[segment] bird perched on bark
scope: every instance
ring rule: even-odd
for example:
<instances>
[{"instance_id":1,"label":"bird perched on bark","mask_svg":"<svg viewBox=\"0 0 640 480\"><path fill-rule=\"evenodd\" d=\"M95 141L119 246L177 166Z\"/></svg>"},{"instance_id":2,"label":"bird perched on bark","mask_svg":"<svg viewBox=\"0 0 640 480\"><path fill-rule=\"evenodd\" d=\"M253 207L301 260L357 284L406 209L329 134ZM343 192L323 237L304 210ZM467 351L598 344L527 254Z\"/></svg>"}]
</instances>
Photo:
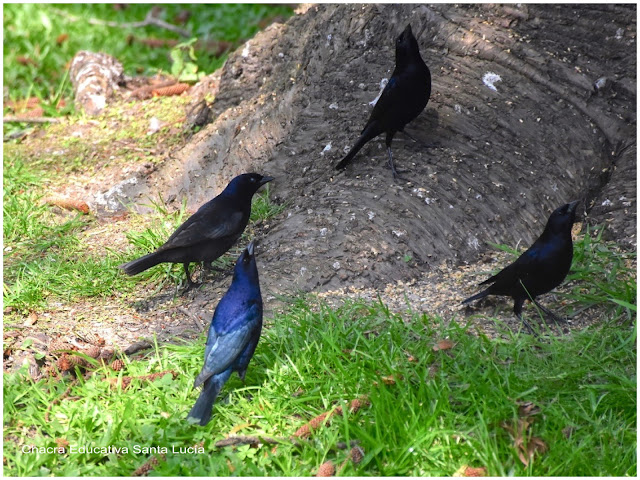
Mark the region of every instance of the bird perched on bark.
<instances>
[{"instance_id":1,"label":"bird perched on bark","mask_svg":"<svg viewBox=\"0 0 640 480\"><path fill-rule=\"evenodd\" d=\"M162 262L183 263L188 285L185 291L199 284L192 281L189 271L189 262L203 262L208 265L229 250L239 238L246 227L250 217L252 197L261 186L273 180L273 178L255 173L247 173L235 177L219 195L203 205L176 230L165 243L154 252L119 266L129 275L135 275Z\"/></svg>"},{"instance_id":2,"label":"bird perched on bark","mask_svg":"<svg viewBox=\"0 0 640 480\"><path fill-rule=\"evenodd\" d=\"M388 162L395 179L399 176L394 166L391 148L392 139L397 131L404 131L405 125L414 119L423 111L427 104L431 93L431 76L430 71L420 55L418 44L411 30L412 26L408 25L396 40L396 65L391 77L374 107L369 119L356 143L343 159L336 166L336 170L344 169L365 144L382 133L386 133L386 143L388 155Z\"/></svg>"},{"instance_id":3,"label":"bird perched on bark","mask_svg":"<svg viewBox=\"0 0 640 480\"><path fill-rule=\"evenodd\" d=\"M522 317L522 310L525 300L531 300L546 314L557 322L561 320L558 316L543 306L536 300L537 296L547 293L562 283L568 273L571 266L573 255L573 247L571 233L572 226L575 220L577 201L558 207L550 216L542 234L516 261L479 285L490 284L488 288L464 300L463 304L478 300L490 295L500 295L509 296L514 299L513 313L523 322L531 333L531 327Z\"/></svg>"},{"instance_id":4,"label":"bird perched on bark","mask_svg":"<svg viewBox=\"0 0 640 480\"><path fill-rule=\"evenodd\" d=\"M254 353L260 337L263 319L263 306L254 251L254 244L252 241L237 260L231 285L215 309L206 341L204 366L195 381L194 389L203 383L203 388L195 404L188 415L188 421L205 426L211 418L213 405L221 389L235 370L243 381L248 365Z\"/></svg>"}]
</instances>

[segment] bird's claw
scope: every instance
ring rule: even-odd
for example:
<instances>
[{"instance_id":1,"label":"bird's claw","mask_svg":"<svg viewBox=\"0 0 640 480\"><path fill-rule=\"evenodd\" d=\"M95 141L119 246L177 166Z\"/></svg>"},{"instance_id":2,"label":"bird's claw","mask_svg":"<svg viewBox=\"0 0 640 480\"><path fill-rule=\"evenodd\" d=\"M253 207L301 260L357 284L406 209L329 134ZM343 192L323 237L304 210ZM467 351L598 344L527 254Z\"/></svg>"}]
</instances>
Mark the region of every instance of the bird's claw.
<instances>
[{"instance_id":1,"label":"bird's claw","mask_svg":"<svg viewBox=\"0 0 640 480\"><path fill-rule=\"evenodd\" d=\"M187 285L182 291L180 294L182 296L189 292L191 289L196 288L202 285L202 282L197 282L189 281Z\"/></svg>"}]
</instances>

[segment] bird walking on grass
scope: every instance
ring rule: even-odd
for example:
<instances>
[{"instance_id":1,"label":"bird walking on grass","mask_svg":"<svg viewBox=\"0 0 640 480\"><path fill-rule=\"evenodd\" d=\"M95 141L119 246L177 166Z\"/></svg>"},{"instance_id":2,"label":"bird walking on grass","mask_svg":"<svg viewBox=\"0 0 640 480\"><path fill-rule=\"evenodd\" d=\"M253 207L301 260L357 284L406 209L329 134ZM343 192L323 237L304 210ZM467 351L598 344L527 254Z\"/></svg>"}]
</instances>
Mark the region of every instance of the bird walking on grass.
<instances>
[{"instance_id":1,"label":"bird walking on grass","mask_svg":"<svg viewBox=\"0 0 640 480\"><path fill-rule=\"evenodd\" d=\"M203 205L176 230L163 245L156 251L119 266L129 275L135 275L158 264L166 262L183 264L188 284L185 292L197 285L191 278L188 267L191 262L204 262L209 265L229 250L237 241L247 226L250 217L252 197L261 186L273 180L273 178L255 173L247 173L235 177L219 195Z\"/></svg>"},{"instance_id":2,"label":"bird walking on grass","mask_svg":"<svg viewBox=\"0 0 640 480\"><path fill-rule=\"evenodd\" d=\"M461 303L465 304L493 295L511 296L514 300L513 312L525 325L529 331L533 332L531 327L522 316L522 310L525 300L531 301L556 322L562 321L558 316L540 304L535 298L550 291L562 283L570 269L573 256L573 247L571 233L572 226L575 221L577 201L558 207L550 216L543 232L530 248L523 253L518 259L495 275L484 281L479 285L489 285L486 289L466 299Z\"/></svg>"},{"instance_id":3,"label":"bird walking on grass","mask_svg":"<svg viewBox=\"0 0 640 480\"><path fill-rule=\"evenodd\" d=\"M373 110L369 119L356 143L343 159L336 166L337 170L344 169L365 144L382 133L386 133L386 144L388 155L388 163L394 178L398 178L398 173L395 168L391 148L391 144L395 133L399 131L403 132L405 126L422 112L428 103L431 91L431 75L429 69L421 57L417 41L412 32L411 26L409 24L396 40L396 65L391 77L384 89Z\"/></svg>"},{"instance_id":4,"label":"bird walking on grass","mask_svg":"<svg viewBox=\"0 0 640 480\"><path fill-rule=\"evenodd\" d=\"M188 421L204 426L210 421L213 405L223 386L235 370L243 381L248 365L254 353L260 337L263 320L263 306L254 251L254 244L252 241L237 260L231 285L215 309L209 330L205 348L204 365L195 382L194 388L203 385L202 390L195 404L188 415Z\"/></svg>"}]
</instances>

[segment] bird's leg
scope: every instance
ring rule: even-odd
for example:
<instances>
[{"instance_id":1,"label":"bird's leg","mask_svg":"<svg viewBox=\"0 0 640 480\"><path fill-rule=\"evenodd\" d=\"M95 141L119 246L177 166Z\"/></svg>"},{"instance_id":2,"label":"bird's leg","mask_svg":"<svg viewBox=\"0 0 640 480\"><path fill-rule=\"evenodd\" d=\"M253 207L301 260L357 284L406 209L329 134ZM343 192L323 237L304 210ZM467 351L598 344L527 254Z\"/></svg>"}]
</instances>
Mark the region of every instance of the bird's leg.
<instances>
[{"instance_id":1,"label":"bird's leg","mask_svg":"<svg viewBox=\"0 0 640 480\"><path fill-rule=\"evenodd\" d=\"M527 329L529 333L535 336L539 336L533 329L529 323L525 320L522 314L522 308L524 303L524 299L518 299L515 299L514 306L514 312L517 318L524 324Z\"/></svg>"},{"instance_id":2,"label":"bird's leg","mask_svg":"<svg viewBox=\"0 0 640 480\"><path fill-rule=\"evenodd\" d=\"M386 143L388 154L389 159L388 160L388 165L392 172L394 180L408 181L407 179L400 177L399 173L404 173L408 171L408 170L401 171L397 171L395 168L392 155L391 147L391 143L395 132L387 132L386 137Z\"/></svg>"},{"instance_id":3,"label":"bird's leg","mask_svg":"<svg viewBox=\"0 0 640 480\"><path fill-rule=\"evenodd\" d=\"M216 272L228 275L229 274L233 273L233 268L229 269L221 268L223 267L218 267L213 265L213 262L209 262L205 261L204 263L203 261L203 268L209 272Z\"/></svg>"},{"instance_id":4,"label":"bird's leg","mask_svg":"<svg viewBox=\"0 0 640 480\"><path fill-rule=\"evenodd\" d=\"M202 264L204 269L210 272L213 271L220 272L224 272L228 271L224 269L213 265L213 262L204 261Z\"/></svg>"},{"instance_id":5,"label":"bird's leg","mask_svg":"<svg viewBox=\"0 0 640 480\"><path fill-rule=\"evenodd\" d=\"M428 148L434 148L438 147L438 143L432 143L430 144L423 141L414 137L409 133L405 130L401 130L402 133L410 139L417 143L421 144L423 147Z\"/></svg>"},{"instance_id":6,"label":"bird's leg","mask_svg":"<svg viewBox=\"0 0 640 480\"><path fill-rule=\"evenodd\" d=\"M200 283L194 282L191 278L189 271L189 262L184 262L183 264L188 284L186 288L183 290L181 294L183 295L193 288L198 286L202 284Z\"/></svg>"},{"instance_id":7,"label":"bird's leg","mask_svg":"<svg viewBox=\"0 0 640 480\"><path fill-rule=\"evenodd\" d=\"M549 309L540 304L536 299L532 299L533 303L548 317L552 319L556 324L561 323L565 323L568 321L567 320L557 315Z\"/></svg>"}]
</instances>

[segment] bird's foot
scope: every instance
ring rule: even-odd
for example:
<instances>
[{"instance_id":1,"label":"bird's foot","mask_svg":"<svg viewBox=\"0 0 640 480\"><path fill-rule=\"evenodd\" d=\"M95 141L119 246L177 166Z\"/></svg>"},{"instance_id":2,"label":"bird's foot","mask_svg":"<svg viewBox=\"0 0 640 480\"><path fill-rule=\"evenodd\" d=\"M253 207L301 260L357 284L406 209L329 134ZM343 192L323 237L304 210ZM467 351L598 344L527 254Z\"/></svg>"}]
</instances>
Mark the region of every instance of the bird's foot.
<instances>
[{"instance_id":1,"label":"bird's foot","mask_svg":"<svg viewBox=\"0 0 640 480\"><path fill-rule=\"evenodd\" d=\"M391 169L394 180L409 181L411 180L401 176L401 174L408 173L412 171L407 169L404 170L396 169L394 165L388 162L385 164L385 168Z\"/></svg>"},{"instance_id":2,"label":"bird's foot","mask_svg":"<svg viewBox=\"0 0 640 480\"><path fill-rule=\"evenodd\" d=\"M537 300L533 300L534 304L544 313L547 318L552 320L557 324L563 323L567 324L567 319L564 318L559 316L549 309L540 304Z\"/></svg>"},{"instance_id":3,"label":"bird's foot","mask_svg":"<svg viewBox=\"0 0 640 480\"><path fill-rule=\"evenodd\" d=\"M189 292L189 291L195 287L198 287L202 285L202 282L194 282L189 279L189 281L187 285L182 291L180 294L182 296Z\"/></svg>"},{"instance_id":4,"label":"bird's foot","mask_svg":"<svg viewBox=\"0 0 640 480\"><path fill-rule=\"evenodd\" d=\"M202 265L205 270L209 272L215 271L218 272L225 272L226 270L220 267L214 266L212 263L208 262L203 262Z\"/></svg>"}]
</instances>

